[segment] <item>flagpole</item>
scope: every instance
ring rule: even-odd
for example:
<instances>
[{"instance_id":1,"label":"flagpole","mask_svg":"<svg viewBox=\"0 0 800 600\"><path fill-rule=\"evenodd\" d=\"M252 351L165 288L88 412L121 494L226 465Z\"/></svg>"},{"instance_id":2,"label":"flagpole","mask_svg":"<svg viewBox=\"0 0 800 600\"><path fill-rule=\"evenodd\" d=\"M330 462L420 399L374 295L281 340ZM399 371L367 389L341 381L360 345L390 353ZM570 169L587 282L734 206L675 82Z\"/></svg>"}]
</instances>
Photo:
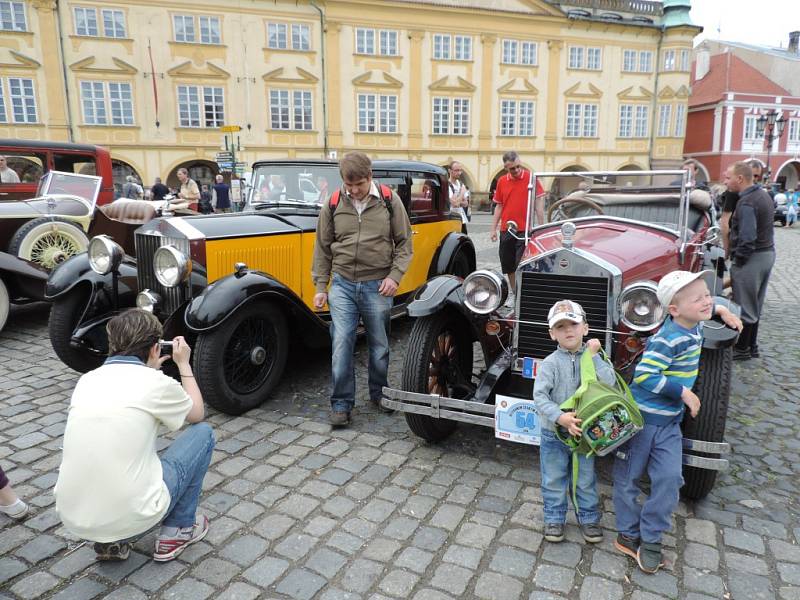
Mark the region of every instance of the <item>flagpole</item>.
<instances>
[{"instance_id":1,"label":"flagpole","mask_svg":"<svg viewBox=\"0 0 800 600\"><path fill-rule=\"evenodd\" d=\"M155 118L156 116L155 124L156 128L160 128L160 124L158 116L158 98L156 80L156 75L154 67L154 64L150 39L148 36L148 51L151 69L151 75L153 91L155 111Z\"/></svg>"}]
</instances>

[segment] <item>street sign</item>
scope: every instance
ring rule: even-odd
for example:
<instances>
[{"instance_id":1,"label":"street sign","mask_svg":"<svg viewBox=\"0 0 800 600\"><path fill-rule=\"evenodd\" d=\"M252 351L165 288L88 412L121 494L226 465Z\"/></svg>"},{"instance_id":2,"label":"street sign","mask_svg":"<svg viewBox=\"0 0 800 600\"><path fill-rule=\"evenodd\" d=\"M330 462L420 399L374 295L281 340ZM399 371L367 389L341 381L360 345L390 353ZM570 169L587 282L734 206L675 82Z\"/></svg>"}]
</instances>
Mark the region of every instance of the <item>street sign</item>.
<instances>
[{"instance_id":1,"label":"street sign","mask_svg":"<svg viewBox=\"0 0 800 600\"><path fill-rule=\"evenodd\" d=\"M228 126L224 126L220 127L220 130L225 133L230 133L237 132L241 131L241 127L237 125L226 125Z\"/></svg>"},{"instance_id":2,"label":"street sign","mask_svg":"<svg viewBox=\"0 0 800 600\"><path fill-rule=\"evenodd\" d=\"M236 162L235 165L237 169L244 168L248 167L246 162Z\"/></svg>"},{"instance_id":3,"label":"street sign","mask_svg":"<svg viewBox=\"0 0 800 600\"><path fill-rule=\"evenodd\" d=\"M217 152L215 156L216 159L221 160L219 159L226 160L232 160L234 155L230 152Z\"/></svg>"}]
</instances>

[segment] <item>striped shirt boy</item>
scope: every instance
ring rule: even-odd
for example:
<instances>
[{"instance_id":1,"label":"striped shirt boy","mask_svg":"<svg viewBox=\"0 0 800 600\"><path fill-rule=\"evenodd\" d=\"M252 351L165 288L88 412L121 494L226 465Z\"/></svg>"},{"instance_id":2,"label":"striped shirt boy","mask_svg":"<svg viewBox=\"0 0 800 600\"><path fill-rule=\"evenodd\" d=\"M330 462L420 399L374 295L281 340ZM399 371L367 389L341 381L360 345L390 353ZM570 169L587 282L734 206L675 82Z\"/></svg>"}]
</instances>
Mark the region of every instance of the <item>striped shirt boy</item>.
<instances>
[{"instance_id":1,"label":"striped shirt boy","mask_svg":"<svg viewBox=\"0 0 800 600\"><path fill-rule=\"evenodd\" d=\"M645 423L662 427L681 420L685 406L681 397L684 386L691 390L697 377L702 344L701 323L690 329L686 329L668 317L657 333L649 338L642 358L636 368L630 389L639 406Z\"/></svg>"}]
</instances>

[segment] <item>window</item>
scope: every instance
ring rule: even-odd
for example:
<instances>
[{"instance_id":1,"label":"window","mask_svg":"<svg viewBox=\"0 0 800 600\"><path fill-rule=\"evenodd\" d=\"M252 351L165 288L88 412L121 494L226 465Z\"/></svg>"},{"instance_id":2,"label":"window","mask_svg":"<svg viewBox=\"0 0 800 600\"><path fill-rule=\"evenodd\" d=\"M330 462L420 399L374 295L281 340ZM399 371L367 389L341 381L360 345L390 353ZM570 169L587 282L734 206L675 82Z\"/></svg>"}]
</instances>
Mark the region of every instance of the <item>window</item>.
<instances>
[{"instance_id":1,"label":"window","mask_svg":"<svg viewBox=\"0 0 800 600\"><path fill-rule=\"evenodd\" d=\"M2 79L0 79L0 123L7 123L7 117L5 105L4 92L3 88Z\"/></svg>"},{"instance_id":2,"label":"window","mask_svg":"<svg viewBox=\"0 0 800 600\"><path fill-rule=\"evenodd\" d=\"M689 49L682 49L680 52L680 71L689 71Z\"/></svg>"},{"instance_id":3,"label":"window","mask_svg":"<svg viewBox=\"0 0 800 600\"><path fill-rule=\"evenodd\" d=\"M268 23L268 47L271 49L288 49L287 25L283 23Z\"/></svg>"},{"instance_id":4,"label":"window","mask_svg":"<svg viewBox=\"0 0 800 600\"><path fill-rule=\"evenodd\" d=\"M649 114L649 107L645 105L636 105L635 118L634 137L643 138L648 136Z\"/></svg>"},{"instance_id":5,"label":"window","mask_svg":"<svg viewBox=\"0 0 800 600\"><path fill-rule=\"evenodd\" d=\"M659 106L658 129L658 137L665 137L669 136L671 117L671 105L665 104Z\"/></svg>"},{"instance_id":6,"label":"window","mask_svg":"<svg viewBox=\"0 0 800 600\"><path fill-rule=\"evenodd\" d=\"M451 36L439 34L435 34L433 37L433 58L439 60L450 60L451 56Z\"/></svg>"},{"instance_id":7,"label":"window","mask_svg":"<svg viewBox=\"0 0 800 600\"><path fill-rule=\"evenodd\" d=\"M631 137L632 133L633 117L633 105L620 105L620 111L619 122L618 137Z\"/></svg>"},{"instance_id":8,"label":"window","mask_svg":"<svg viewBox=\"0 0 800 600\"><path fill-rule=\"evenodd\" d=\"M587 63L586 68L590 70L601 70L602 66L602 48L591 48L587 48Z\"/></svg>"},{"instance_id":9,"label":"window","mask_svg":"<svg viewBox=\"0 0 800 600\"><path fill-rule=\"evenodd\" d=\"M33 83L33 79L13 78L8 78L9 97L13 120L16 123L36 123L37 119L36 104Z\"/></svg>"},{"instance_id":10,"label":"window","mask_svg":"<svg viewBox=\"0 0 800 600\"><path fill-rule=\"evenodd\" d=\"M270 111L271 127L274 129L290 129L290 117L289 94L288 90L270 90Z\"/></svg>"},{"instance_id":11,"label":"window","mask_svg":"<svg viewBox=\"0 0 800 600\"><path fill-rule=\"evenodd\" d=\"M178 90L179 123L180 127L221 127L224 123L224 102L223 89L219 87L188 86L180 85Z\"/></svg>"},{"instance_id":12,"label":"window","mask_svg":"<svg viewBox=\"0 0 800 600\"><path fill-rule=\"evenodd\" d=\"M663 71L674 71L676 68L676 55L675 50L666 50L664 52Z\"/></svg>"},{"instance_id":13,"label":"window","mask_svg":"<svg viewBox=\"0 0 800 600\"><path fill-rule=\"evenodd\" d=\"M375 54L375 30L371 29L362 29L360 28L356 30L356 52L360 54Z\"/></svg>"},{"instance_id":14,"label":"window","mask_svg":"<svg viewBox=\"0 0 800 600\"><path fill-rule=\"evenodd\" d=\"M206 44L221 44L220 23L219 17L199 16L200 42Z\"/></svg>"},{"instance_id":15,"label":"window","mask_svg":"<svg viewBox=\"0 0 800 600\"><path fill-rule=\"evenodd\" d=\"M598 104L567 103L567 114L566 137L597 137Z\"/></svg>"},{"instance_id":16,"label":"window","mask_svg":"<svg viewBox=\"0 0 800 600\"><path fill-rule=\"evenodd\" d=\"M584 56L584 48L582 47L571 46L569 49L569 61L568 66L572 69L579 69L583 68Z\"/></svg>"},{"instance_id":17,"label":"window","mask_svg":"<svg viewBox=\"0 0 800 600\"><path fill-rule=\"evenodd\" d=\"M623 63L622 68L623 72L652 72L652 51L623 50Z\"/></svg>"},{"instance_id":18,"label":"window","mask_svg":"<svg viewBox=\"0 0 800 600\"><path fill-rule=\"evenodd\" d=\"M380 54L386 56L394 56L398 55L398 32L391 30L381 30L379 35L380 41Z\"/></svg>"},{"instance_id":19,"label":"window","mask_svg":"<svg viewBox=\"0 0 800 600\"><path fill-rule=\"evenodd\" d=\"M293 91L294 125L294 130L311 130L313 125L312 120L312 104L311 91Z\"/></svg>"},{"instance_id":20,"label":"window","mask_svg":"<svg viewBox=\"0 0 800 600\"><path fill-rule=\"evenodd\" d=\"M634 72L638 70L637 56L637 52L633 50L623 50L623 61L622 70L625 72Z\"/></svg>"},{"instance_id":21,"label":"window","mask_svg":"<svg viewBox=\"0 0 800 600\"><path fill-rule=\"evenodd\" d=\"M24 2L20 1L0 1L0 30L13 31L27 31Z\"/></svg>"},{"instance_id":22,"label":"window","mask_svg":"<svg viewBox=\"0 0 800 600\"><path fill-rule=\"evenodd\" d=\"M757 128L756 125L758 116L745 115L744 122L743 141L758 141L759 139L756 132Z\"/></svg>"},{"instance_id":23,"label":"window","mask_svg":"<svg viewBox=\"0 0 800 600\"><path fill-rule=\"evenodd\" d=\"M134 125L131 83L80 81L80 89L84 123L88 125Z\"/></svg>"},{"instance_id":24,"label":"window","mask_svg":"<svg viewBox=\"0 0 800 600\"><path fill-rule=\"evenodd\" d=\"M645 105L620 105L620 117L619 122L618 137L637 138L643 138L648 136L648 124L649 108Z\"/></svg>"},{"instance_id":25,"label":"window","mask_svg":"<svg viewBox=\"0 0 800 600\"><path fill-rule=\"evenodd\" d=\"M195 42L195 34L194 19L192 16L184 15L173 15L175 42Z\"/></svg>"},{"instance_id":26,"label":"window","mask_svg":"<svg viewBox=\"0 0 800 600\"><path fill-rule=\"evenodd\" d=\"M674 134L675 137L683 137L685 133L686 111L686 105L682 104L678 104L676 107Z\"/></svg>"},{"instance_id":27,"label":"window","mask_svg":"<svg viewBox=\"0 0 800 600\"><path fill-rule=\"evenodd\" d=\"M454 56L455 60L466 61L472 60L472 38L469 36L463 36L457 35L454 40L455 42L455 51Z\"/></svg>"},{"instance_id":28,"label":"window","mask_svg":"<svg viewBox=\"0 0 800 600\"><path fill-rule=\"evenodd\" d=\"M518 42L515 40L503 40L502 58L502 62L506 64L516 64L518 60Z\"/></svg>"},{"instance_id":29,"label":"window","mask_svg":"<svg viewBox=\"0 0 800 600\"><path fill-rule=\"evenodd\" d=\"M653 55L652 51L639 51L639 72L652 72L652 63Z\"/></svg>"},{"instance_id":30,"label":"window","mask_svg":"<svg viewBox=\"0 0 800 600\"><path fill-rule=\"evenodd\" d=\"M788 136L788 143L794 144L800 143L800 119L789 119ZM2 111L2 99L0 99L0 111Z\"/></svg>"},{"instance_id":31,"label":"window","mask_svg":"<svg viewBox=\"0 0 800 600\"><path fill-rule=\"evenodd\" d=\"M455 98L433 97L433 114L432 133L444 135L469 135L469 130L470 98Z\"/></svg>"},{"instance_id":32,"label":"window","mask_svg":"<svg viewBox=\"0 0 800 600\"><path fill-rule=\"evenodd\" d=\"M537 65L537 52L538 48L536 42L532 42L515 40L503 40L502 53L502 62L505 64Z\"/></svg>"},{"instance_id":33,"label":"window","mask_svg":"<svg viewBox=\"0 0 800 600\"><path fill-rule=\"evenodd\" d=\"M305 24L292 24L291 28L292 34L292 49L299 51L310 51L310 26Z\"/></svg>"},{"instance_id":34,"label":"window","mask_svg":"<svg viewBox=\"0 0 800 600\"><path fill-rule=\"evenodd\" d=\"M102 11L104 34L106 37L117 38L126 38L126 32L124 14L122 10L104 9Z\"/></svg>"},{"instance_id":35,"label":"window","mask_svg":"<svg viewBox=\"0 0 800 600\"><path fill-rule=\"evenodd\" d=\"M89 8L77 7L74 9L75 21L75 29L77 35L86 36L97 36L98 34L97 14L95 8Z\"/></svg>"},{"instance_id":36,"label":"window","mask_svg":"<svg viewBox=\"0 0 800 600\"><path fill-rule=\"evenodd\" d=\"M394 95L358 94L358 132L363 133L397 133L397 109L398 97Z\"/></svg>"},{"instance_id":37,"label":"window","mask_svg":"<svg viewBox=\"0 0 800 600\"><path fill-rule=\"evenodd\" d=\"M532 136L534 131L534 114L535 110L533 101L501 100L501 112L500 135L507 136Z\"/></svg>"}]
</instances>

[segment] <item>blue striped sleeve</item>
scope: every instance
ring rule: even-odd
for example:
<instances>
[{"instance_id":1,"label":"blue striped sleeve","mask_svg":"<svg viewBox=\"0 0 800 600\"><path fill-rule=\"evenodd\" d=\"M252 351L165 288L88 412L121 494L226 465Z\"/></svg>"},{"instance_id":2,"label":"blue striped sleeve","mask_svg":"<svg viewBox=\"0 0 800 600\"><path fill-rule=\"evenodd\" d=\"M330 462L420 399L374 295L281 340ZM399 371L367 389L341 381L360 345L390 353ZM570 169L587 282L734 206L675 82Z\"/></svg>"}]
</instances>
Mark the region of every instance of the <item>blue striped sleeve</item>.
<instances>
[{"instance_id":1,"label":"blue striped sleeve","mask_svg":"<svg viewBox=\"0 0 800 600\"><path fill-rule=\"evenodd\" d=\"M644 389L654 394L663 395L674 400L680 400L683 392L683 386L667 378L663 371L668 370L673 361L675 344L678 340L670 340L657 334L649 340L645 351L634 372L633 381Z\"/></svg>"}]
</instances>

